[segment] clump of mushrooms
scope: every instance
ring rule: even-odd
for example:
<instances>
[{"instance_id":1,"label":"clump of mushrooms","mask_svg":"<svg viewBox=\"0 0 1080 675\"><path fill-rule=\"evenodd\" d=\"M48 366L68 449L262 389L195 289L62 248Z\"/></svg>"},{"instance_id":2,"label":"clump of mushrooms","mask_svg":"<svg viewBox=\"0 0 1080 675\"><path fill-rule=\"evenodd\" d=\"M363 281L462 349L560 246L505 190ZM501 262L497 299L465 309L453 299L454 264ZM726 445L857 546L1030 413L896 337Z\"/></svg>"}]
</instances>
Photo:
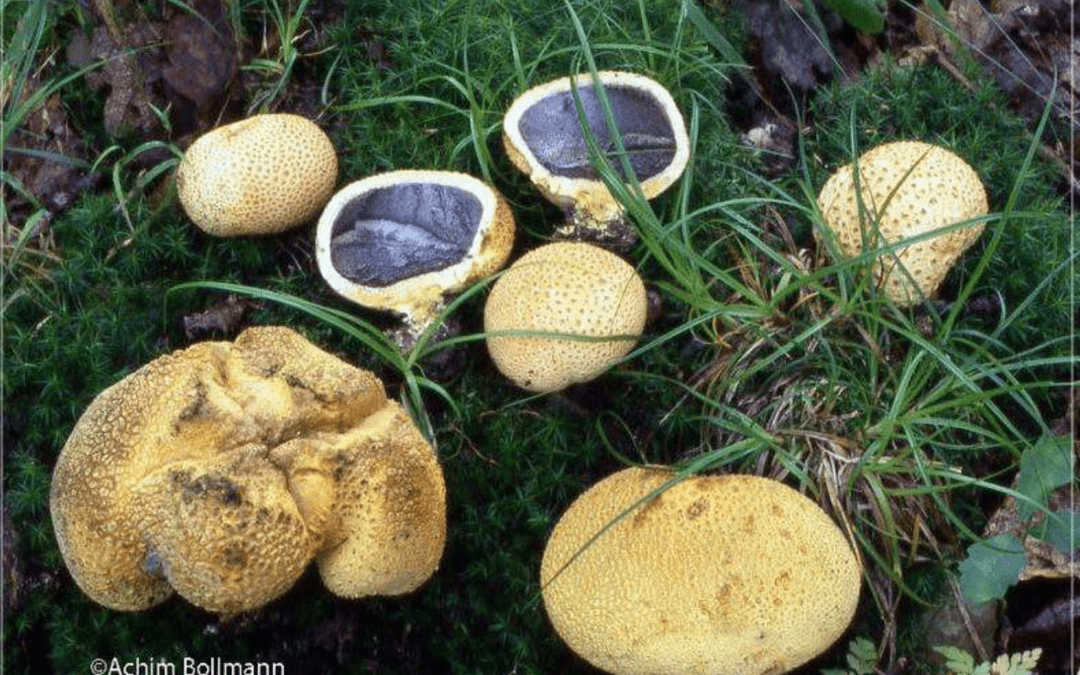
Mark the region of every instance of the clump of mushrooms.
<instances>
[{"instance_id":1,"label":"clump of mushrooms","mask_svg":"<svg viewBox=\"0 0 1080 675\"><path fill-rule=\"evenodd\" d=\"M351 183L337 192L326 206L318 222L316 237L316 256L321 275L338 294L365 307L394 312L404 317L405 326L397 341L405 350L436 320L448 294L458 292L483 277L498 271L507 261L514 241L515 225L510 207L498 192L480 180L466 174L443 171L400 170L377 175Z\"/></svg>"},{"instance_id":2,"label":"clump of mushrooms","mask_svg":"<svg viewBox=\"0 0 1080 675\"><path fill-rule=\"evenodd\" d=\"M628 468L606 477L578 497L556 523L545 549L540 574L544 604L555 630L575 652L595 666L615 675L710 673L716 675L761 675L782 673L803 664L829 647L845 631L855 612L861 587L861 567L845 536L822 509L800 493L775 480L749 475L691 476L677 482L677 472L661 468Z\"/></svg>"},{"instance_id":3,"label":"clump of mushrooms","mask_svg":"<svg viewBox=\"0 0 1080 675\"><path fill-rule=\"evenodd\" d=\"M558 237L595 242L614 250L627 250L637 240L632 225L626 223L623 207L614 198L591 164L583 126L588 129L614 170L627 181L591 73L554 80L526 91L513 102L503 120L503 144L513 164L528 176L546 198L565 210L569 222L558 230ZM689 158L689 142L683 118L670 93L656 81L639 74L616 71L600 71L596 76L607 98L630 165L647 200L657 196L673 184L685 169ZM575 88L581 107L581 118L573 96Z\"/></svg>"},{"instance_id":4,"label":"clump of mushrooms","mask_svg":"<svg viewBox=\"0 0 1080 675\"><path fill-rule=\"evenodd\" d=\"M855 164L842 167L827 180L818 197L818 205L841 257L852 258L865 252L885 248L872 264L872 273L888 297L901 306L911 305L936 295L948 272L960 257L979 237L985 226L982 222L963 223L988 213L988 204L985 190L977 174L962 158L943 148L918 141L899 141L878 146L864 153ZM907 244L902 243L952 225L962 226ZM820 240L823 233L814 232Z\"/></svg>"},{"instance_id":5,"label":"clump of mushrooms","mask_svg":"<svg viewBox=\"0 0 1080 675\"><path fill-rule=\"evenodd\" d=\"M555 242L534 249L515 261L495 282L485 303L484 321L488 350L497 368L520 388L539 393L554 392L595 378L611 367L631 350L644 330L648 303L644 285L635 269L614 253L594 245L581 242Z\"/></svg>"},{"instance_id":6,"label":"clump of mushrooms","mask_svg":"<svg viewBox=\"0 0 1080 675\"><path fill-rule=\"evenodd\" d=\"M210 234L227 237L250 235L275 234L304 223L316 216L332 194L338 175L337 156L331 141L315 123L303 117L289 114L262 114L217 128L201 136L187 149L177 171L177 190L183 209L197 226Z\"/></svg>"},{"instance_id":7,"label":"clump of mushrooms","mask_svg":"<svg viewBox=\"0 0 1080 675\"><path fill-rule=\"evenodd\" d=\"M203 609L228 614L259 608L287 591L314 558L329 590L348 598L408 593L423 584L438 567L445 541L445 485L435 453L400 406L387 398L379 379L324 352L287 327L258 327L246 330L233 342L203 342L154 360L99 394L81 416L57 459L49 505L60 551L76 583L94 601L116 610L143 610L163 602L175 592Z\"/></svg>"}]
</instances>

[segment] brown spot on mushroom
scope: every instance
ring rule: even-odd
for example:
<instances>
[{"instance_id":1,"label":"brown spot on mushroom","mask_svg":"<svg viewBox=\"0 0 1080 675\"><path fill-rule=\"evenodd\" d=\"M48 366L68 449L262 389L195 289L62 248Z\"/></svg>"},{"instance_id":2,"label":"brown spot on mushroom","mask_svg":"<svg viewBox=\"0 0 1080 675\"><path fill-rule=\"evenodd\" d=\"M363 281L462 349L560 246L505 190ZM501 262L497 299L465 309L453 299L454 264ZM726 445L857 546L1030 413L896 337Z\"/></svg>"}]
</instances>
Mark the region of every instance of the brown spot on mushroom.
<instances>
[{"instance_id":1,"label":"brown spot on mushroom","mask_svg":"<svg viewBox=\"0 0 1080 675\"><path fill-rule=\"evenodd\" d=\"M445 489L434 452L374 376L325 353L289 329L265 327L246 330L232 343L203 342L154 360L100 394L84 412L60 454L54 472L50 504L58 545L75 581L93 600L113 609L141 610L165 600L173 591L210 611L233 613L262 606L288 589L314 557L347 543L371 547L366 553L384 560L377 580L359 579L371 593L400 593L405 585L392 575L404 575L415 588L436 569L445 537ZM361 495L361 487L395 505L395 527L356 529L352 511L370 506L347 501ZM398 535L405 531L416 540L402 549ZM398 485L408 478L412 489L403 495Z\"/></svg>"},{"instance_id":2,"label":"brown spot on mushroom","mask_svg":"<svg viewBox=\"0 0 1080 675\"><path fill-rule=\"evenodd\" d=\"M855 173L852 165L843 166L825 183L817 199L824 221L836 241L839 254L848 258L909 239L986 214L988 210L986 194L977 174L963 159L943 148L922 142L900 141L877 146L858 158L858 179L861 190L862 213L855 188ZM936 294L947 273L966 249L976 241L984 228L983 222L952 230L881 254L871 268L889 298L902 305L910 305Z\"/></svg>"},{"instance_id":3,"label":"brown spot on mushroom","mask_svg":"<svg viewBox=\"0 0 1080 675\"><path fill-rule=\"evenodd\" d=\"M300 116L288 114L266 114L255 116L217 128L198 138L187 150L177 172L177 191L185 211L195 224L208 233L219 236L274 234L304 223L314 217L329 199L337 180L338 166L336 153L330 140L314 122Z\"/></svg>"},{"instance_id":4,"label":"brown spot on mushroom","mask_svg":"<svg viewBox=\"0 0 1080 675\"><path fill-rule=\"evenodd\" d=\"M499 370L518 386L533 392L552 392L599 376L632 349L644 328L647 303L644 284L633 268L615 254L586 243L559 242L539 247L521 257L495 283L485 304L484 321L489 353ZM568 337L549 337L528 332L562 334Z\"/></svg>"},{"instance_id":5,"label":"brown spot on mushroom","mask_svg":"<svg viewBox=\"0 0 1080 675\"><path fill-rule=\"evenodd\" d=\"M861 582L861 567L841 531L815 503L779 482L753 476L690 477L667 488L659 505L651 501L649 518L639 522L640 500L676 477L673 471L630 468L605 478L577 498L557 522L544 552L540 576L545 608L558 634L583 658L607 672L623 674L713 672L755 675L792 669L826 649L845 630L855 611ZM784 504L784 525L804 549L803 553L773 535L779 526L768 503ZM682 516L698 504L701 482L711 483L711 507L693 520ZM759 526L751 532L742 531L739 516L750 513Z\"/></svg>"}]
</instances>

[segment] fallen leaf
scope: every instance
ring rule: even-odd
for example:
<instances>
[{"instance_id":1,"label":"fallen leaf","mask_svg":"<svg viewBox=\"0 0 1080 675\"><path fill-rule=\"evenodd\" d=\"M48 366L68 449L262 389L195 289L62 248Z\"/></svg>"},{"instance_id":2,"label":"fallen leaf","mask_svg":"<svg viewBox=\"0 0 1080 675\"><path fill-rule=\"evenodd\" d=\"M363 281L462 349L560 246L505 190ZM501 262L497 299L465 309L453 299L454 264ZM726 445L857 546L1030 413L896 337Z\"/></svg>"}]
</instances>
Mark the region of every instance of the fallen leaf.
<instances>
[{"instance_id":1,"label":"fallen leaf","mask_svg":"<svg viewBox=\"0 0 1080 675\"><path fill-rule=\"evenodd\" d=\"M247 308L258 306L253 301L242 298L234 294L229 294L225 299L214 304L207 310L184 316L183 321L186 338L191 340L211 334L228 335L234 333L239 327Z\"/></svg>"}]
</instances>

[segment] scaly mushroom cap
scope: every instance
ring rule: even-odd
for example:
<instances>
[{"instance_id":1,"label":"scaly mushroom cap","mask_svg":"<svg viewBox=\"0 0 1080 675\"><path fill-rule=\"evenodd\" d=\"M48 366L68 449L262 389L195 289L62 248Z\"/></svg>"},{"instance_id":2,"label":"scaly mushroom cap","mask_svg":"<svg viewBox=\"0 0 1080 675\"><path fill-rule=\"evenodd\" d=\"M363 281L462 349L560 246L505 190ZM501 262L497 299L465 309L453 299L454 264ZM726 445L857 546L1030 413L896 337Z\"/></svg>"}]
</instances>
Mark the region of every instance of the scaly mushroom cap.
<instances>
[{"instance_id":1,"label":"scaly mushroom cap","mask_svg":"<svg viewBox=\"0 0 1080 675\"><path fill-rule=\"evenodd\" d=\"M618 236L622 226L623 211L592 167L572 92L572 81L577 91L589 129L616 172L623 176L622 165L615 154L616 149L604 117L603 109L594 89L591 73L566 77L533 88L523 93L512 103L503 120L503 144L513 164L530 178L544 196L570 213L571 225L566 230L572 237L603 242ZM651 199L666 190L681 175L689 159L689 142L683 118L669 92L657 82L639 74L616 71L600 71L598 75L610 104L629 159L646 198Z\"/></svg>"},{"instance_id":2,"label":"scaly mushroom cap","mask_svg":"<svg viewBox=\"0 0 1080 675\"><path fill-rule=\"evenodd\" d=\"M434 519L410 530L418 536L433 536L427 546L441 551L445 524L444 489L434 454L395 402L388 401L379 379L324 352L287 328L262 327L246 330L233 343L204 342L154 360L98 395L81 417L57 459L49 500L58 546L77 584L96 602L120 610L143 610L168 598L173 590L206 610L231 613L260 607L288 589L315 555L353 539L351 513L364 507L345 500L360 493L396 493L401 466L421 466L428 493L414 495L425 507L421 515ZM392 467L379 464L387 446L409 448L408 461L392 456ZM423 560L431 574L439 561L430 554ZM416 578L416 561L405 562L411 576ZM365 542L373 538L363 530L355 535ZM381 422L387 416L399 418L393 426ZM380 552L398 543L382 540ZM329 463L336 471L317 471Z\"/></svg>"},{"instance_id":3,"label":"scaly mushroom cap","mask_svg":"<svg viewBox=\"0 0 1080 675\"><path fill-rule=\"evenodd\" d=\"M434 319L446 294L457 292L504 266L514 242L515 226L510 207L497 191L474 177L456 172L403 170L377 175L350 184L335 194L321 214L317 229L316 252L320 273L338 294L363 306L403 314L413 334L420 334Z\"/></svg>"},{"instance_id":4,"label":"scaly mushroom cap","mask_svg":"<svg viewBox=\"0 0 1080 675\"><path fill-rule=\"evenodd\" d=\"M668 470L629 468L601 480L575 500L556 524L543 555L540 575L545 608L557 632L572 649L595 666L616 675L710 673L716 675L776 674L792 669L828 648L844 631L854 614L860 589L861 567L840 530L815 503L776 480L740 475L690 477L671 486L651 500L641 501L678 475Z\"/></svg>"},{"instance_id":5,"label":"scaly mushroom cap","mask_svg":"<svg viewBox=\"0 0 1080 675\"><path fill-rule=\"evenodd\" d=\"M302 476L308 485L293 490L306 496L297 502L325 515L324 542L315 555L325 585L337 595L354 599L371 595L399 595L417 589L438 566L446 539L445 487L441 470L431 448L401 407L387 405L344 434L319 435L301 442L287 442L273 451L274 459L288 468L290 476Z\"/></svg>"},{"instance_id":6,"label":"scaly mushroom cap","mask_svg":"<svg viewBox=\"0 0 1080 675\"><path fill-rule=\"evenodd\" d=\"M497 368L518 386L533 392L553 392L597 377L630 351L643 331L647 310L647 299L644 285L634 269L617 255L593 245L579 242L558 242L539 247L523 255L495 283L486 301L484 319L488 350ZM559 333L588 338L612 338L604 340L497 334L511 331Z\"/></svg>"},{"instance_id":7,"label":"scaly mushroom cap","mask_svg":"<svg viewBox=\"0 0 1080 675\"><path fill-rule=\"evenodd\" d=\"M859 175L865 219L861 219L852 164L841 168L823 186L818 201L825 223L834 235L842 255L850 257L986 214L988 206L985 190L977 174L965 161L945 149L923 142L902 141L876 146L858 159ZM935 295L947 273L964 251L976 241L984 228L983 222L950 231L882 255L874 264L873 273L890 298L901 305L910 305Z\"/></svg>"},{"instance_id":8,"label":"scaly mushroom cap","mask_svg":"<svg viewBox=\"0 0 1080 675\"><path fill-rule=\"evenodd\" d=\"M198 138L187 150L177 172L178 195L186 213L199 228L213 235L228 237L277 233L311 220L327 202L337 181L338 161L331 141L315 123L300 116L288 114L263 114L220 127Z\"/></svg>"}]
</instances>

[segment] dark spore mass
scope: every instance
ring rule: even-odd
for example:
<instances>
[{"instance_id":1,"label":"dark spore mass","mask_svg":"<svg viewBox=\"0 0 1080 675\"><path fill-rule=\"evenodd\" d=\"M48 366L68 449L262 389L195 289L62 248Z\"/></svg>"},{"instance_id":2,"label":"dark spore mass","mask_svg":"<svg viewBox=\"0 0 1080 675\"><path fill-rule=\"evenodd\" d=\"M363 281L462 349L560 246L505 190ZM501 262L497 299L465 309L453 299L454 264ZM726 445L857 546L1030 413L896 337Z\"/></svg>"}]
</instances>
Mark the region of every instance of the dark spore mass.
<instances>
[{"instance_id":1,"label":"dark spore mass","mask_svg":"<svg viewBox=\"0 0 1080 675\"><path fill-rule=\"evenodd\" d=\"M480 224L483 208L478 198L463 189L431 183L407 183L370 191L354 198L343 208L334 223L331 234L331 261L338 273L356 283L377 287L385 287L402 280L448 267L462 260L471 246Z\"/></svg>"},{"instance_id":2,"label":"dark spore mass","mask_svg":"<svg viewBox=\"0 0 1080 675\"><path fill-rule=\"evenodd\" d=\"M534 104L520 117L519 128L522 136L536 158L551 174L573 178L598 179L598 174L589 161L588 152L571 91L551 94ZM631 165L639 180L645 180L662 172L674 158L676 146L674 131L661 105L644 91L626 87L615 87L608 85L605 89ZM615 145L609 132L600 103L591 85L585 85L577 89L586 121L600 148L622 178L626 179L616 155Z\"/></svg>"}]
</instances>

